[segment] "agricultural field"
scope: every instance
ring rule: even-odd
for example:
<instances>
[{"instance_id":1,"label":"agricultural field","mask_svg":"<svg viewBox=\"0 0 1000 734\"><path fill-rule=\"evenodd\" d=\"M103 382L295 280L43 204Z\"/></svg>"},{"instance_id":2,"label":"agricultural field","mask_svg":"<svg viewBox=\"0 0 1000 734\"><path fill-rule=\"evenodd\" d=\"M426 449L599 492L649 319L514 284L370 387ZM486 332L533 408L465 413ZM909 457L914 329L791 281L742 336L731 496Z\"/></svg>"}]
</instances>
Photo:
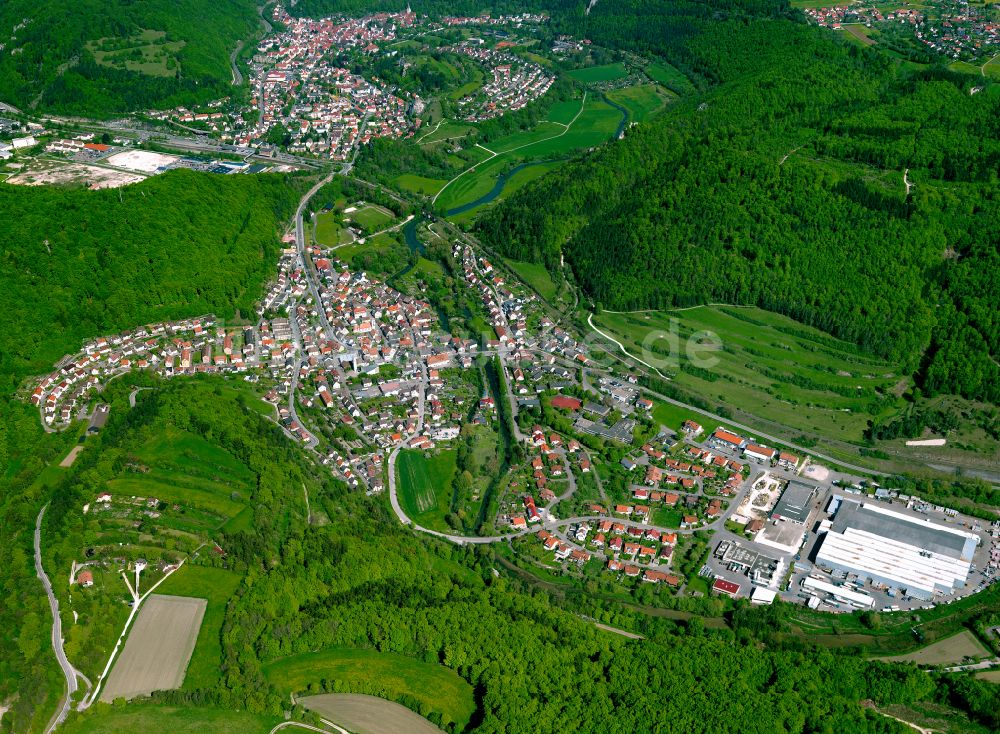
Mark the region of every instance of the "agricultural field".
<instances>
[{"instance_id":1,"label":"agricultural field","mask_svg":"<svg viewBox=\"0 0 1000 734\"><path fill-rule=\"evenodd\" d=\"M848 24L843 26L850 40L857 42L860 46L874 46L877 42L876 38L878 31L859 24Z\"/></svg>"},{"instance_id":2,"label":"agricultural field","mask_svg":"<svg viewBox=\"0 0 1000 734\"><path fill-rule=\"evenodd\" d=\"M668 101L666 95L654 84L644 84L610 91L606 93L608 99L628 110L630 122L642 122L649 119L665 109Z\"/></svg>"},{"instance_id":3,"label":"agricultural field","mask_svg":"<svg viewBox=\"0 0 1000 734\"><path fill-rule=\"evenodd\" d=\"M205 599L154 594L149 597L141 608L120 654L113 667L99 699L109 703L120 697L128 699L154 691L175 689L181 686L189 660L194 649L207 603Z\"/></svg>"},{"instance_id":4,"label":"agricultural field","mask_svg":"<svg viewBox=\"0 0 1000 734\"><path fill-rule=\"evenodd\" d=\"M323 681L335 682L343 690L366 690L391 699L403 696L418 701L423 711L439 711L444 721L456 721L458 731L463 730L476 708L472 687L453 671L443 666L392 653L379 652L371 649L333 648L289 657L269 663L264 668L265 677L283 693L300 693L315 689ZM425 719L417 717L420 724L427 724ZM406 728L397 728L392 731L411 731ZM350 731L358 731L352 726Z\"/></svg>"},{"instance_id":5,"label":"agricultural field","mask_svg":"<svg viewBox=\"0 0 1000 734\"><path fill-rule=\"evenodd\" d=\"M406 450L400 452L397 464L400 502L406 513L418 523L433 529L448 530L444 517L450 512L453 492L452 481L456 472L456 452L452 450L444 450L428 455L418 450Z\"/></svg>"},{"instance_id":6,"label":"agricultural field","mask_svg":"<svg viewBox=\"0 0 1000 734\"><path fill-rule=\"evenodd\" d=\"M703 306L684 310L625 314L602 313L594 323L623 343L630 352L658 368L664 375L675 375L676 383L728 409L740 409L769 423L768 428L797 432L813 432L825 437L847 441L860 441L874 404L887 409L879 394L890 394L906 384L895 366L859 353L854 346L780 315L753 308ZM700 367L691 360L699 356L706 362ZM677 348L670 344L676 338Z\"/></svg>"},{"instance_id":7,"label":"agricultural field","mask_svg":"<svg viewBox=\"0 0 1000 734\"><path fill-rule=\"evenodd\" d=\"M59 729L66 734L121 734L125 732L169 732L173 734L258 734L267 734L281 717L253 714L249 712L196 707L183 707L144 703L133 703L123 708L95 707L80 715L75 714Z\"/></svg>"},{"instance_id":8,"label":"agricultural field","mask_svg":"<svg viewBox=\"0 0 1000 734\"><path fill-rule=\"evenodd\" d=\"M212 567L186 564L165 580L156 590L162 594L180 597L197 597L207 601L196 645L188 665L182 688L186 690L196 690L200 688L210 688L218 682L222 660L221 637L223 623L228 602L239 586L241 577L232 571Z\"/></svg>"},{"instance_id":9,"label":"agricultural field","mask_svg":"<svg viewBox=\"0 0 1000 734\"><path fill-rule=\"evenodd\" d=\"M617 63L598 66L593 66L577 69L567 72L568 76L575 80L585 84L601 82L611 81L625 77L628 73L624 65L621 62Z\"/></svg>"},{"instance_id":10,"label":"agricultural field","mask_svg":"<svg viewBox=\"0 0 1000 734\"><path fill-rule=\"evenodd\" d=\"M1000 684L1000 670L991 670L977 673L974 677L991 682Z\"/></svg>"},{"instance_id":11,"label":"agricultural field","mask_svg":"<svg viewBox=\"0 0 1000 734\"><path fill-rule=\"evenodd\" d=\"M166 41L166 32L151 30L144 30L139 34L129 38L121 39L107 38L89 42L87 48L98 65L142 73L147 75L168 77L177 74L180 69L178 54L185 46L185 41Z\"/></svg>"},{"instance_id":12,"label":"agricultural field","mask_svg":"<svg viewBox=\"0 0 1000 734\"><path fill-rule=\"evenodd\" d=\"M932 665L961 664L967 658L976 659L988 657L992 654L970 631L964 630L956 634L909 653L898 655L882 657L877 659L887 662L912 662L919 665Z\"/></svg>"},{"instance_id":13,"label":"agricultural field","mask_svg":"<svg viewBox=\"0 0 1000 734\"><path fill-rule=\"evenodd\" d=\"M418 734L440 734L441 730L422 717L401 705L373 696L357 694L324 694L300 699L300 703L306 708L317 713L335 723L347 728L355 734L396 734L403 732Z\"/></svg>"}]
</instances>

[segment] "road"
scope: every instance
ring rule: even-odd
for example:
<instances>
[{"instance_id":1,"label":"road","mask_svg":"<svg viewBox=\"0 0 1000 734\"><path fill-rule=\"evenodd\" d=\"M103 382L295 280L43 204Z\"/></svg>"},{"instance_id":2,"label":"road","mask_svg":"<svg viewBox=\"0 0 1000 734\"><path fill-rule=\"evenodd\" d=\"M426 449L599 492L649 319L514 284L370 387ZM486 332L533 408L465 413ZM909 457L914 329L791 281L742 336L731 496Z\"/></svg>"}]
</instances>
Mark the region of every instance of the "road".
<instances>
[{"instance_id":1,"label":"road","mask_svg":"<svg viewBox=\"0 0 1000 734\"><path fill-rule=\"evenodd\" d=\"M77 689L77 671L68 660L64 652L59 604L53 592L50 581L43 568L41 550L41 526L44 514L48 505L41 508L37 517L34 534L34 559L36 574L43 586L47 595L53 619L51 635L51 643L56 657L66 679L67 691L61 702L60 707L45 729L46 734L52 731L65 720L70 710L73 695Z\"/></svg>"},{"instance_id":2,"label":"road","mask_svg":"<svg viewBox=\"0 0 1000 734\"><path fill-rule=\"evenodd\" d=\"M243 77L242 72L237 68L236 59L240 52L242 51L244 44L241 39L237 44L230 56L230 62L233 78L231 83L235 86L239 86L243 84Z\"/></svg>"}]
</instances>

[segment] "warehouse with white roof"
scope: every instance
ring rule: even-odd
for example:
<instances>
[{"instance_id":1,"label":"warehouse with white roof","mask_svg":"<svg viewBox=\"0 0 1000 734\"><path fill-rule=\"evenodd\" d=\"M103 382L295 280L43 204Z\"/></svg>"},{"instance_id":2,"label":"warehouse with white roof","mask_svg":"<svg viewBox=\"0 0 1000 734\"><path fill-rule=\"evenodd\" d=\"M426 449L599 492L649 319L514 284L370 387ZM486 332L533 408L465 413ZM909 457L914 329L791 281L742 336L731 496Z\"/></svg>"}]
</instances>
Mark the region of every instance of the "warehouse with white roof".
<instances>
[{"instance_id":1,"label":"warehouse with white roof","mask_svg":"<svg viewBox=\"0 0 1000 734\"><path fill-rule=\"evenodd\" d=\"M948 594L965 585L979 538L975 534L933 523L928 520L845 498L837 510L833 523L822 539L816 558L817 565L834 570L843 570L902 591L916 598L930 600L938 593Z\"/></svg>"}]
</instances>

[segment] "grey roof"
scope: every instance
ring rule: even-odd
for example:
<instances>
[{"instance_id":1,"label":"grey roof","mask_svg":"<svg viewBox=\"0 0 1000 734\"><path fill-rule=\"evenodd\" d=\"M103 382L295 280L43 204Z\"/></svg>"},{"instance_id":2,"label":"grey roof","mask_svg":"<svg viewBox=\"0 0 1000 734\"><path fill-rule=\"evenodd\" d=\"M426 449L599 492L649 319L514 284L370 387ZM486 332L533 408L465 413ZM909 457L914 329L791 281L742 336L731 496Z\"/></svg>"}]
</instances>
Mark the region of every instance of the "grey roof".
<instances>
[{"instance_id":1,"label":"grey roof","mask_svg":"<svg viewBox=\"0 0 1000 734\"><path fill-rule=\"evenodd\" d=\"M776 504L771 514L772 519L778 517L804 524L808 518L813 495L818 487L794 479L789 482L787 487Z\"/></svg>"},{"instance_id":2,"label":"grey roof","mask_svg":"<svg viewBox=\"0 0 1000 734\"><path fill-rule=\"evenodd\" d=\"M850 528L893 539L930 552L952 558L968 560L974 547L974 540L936 527L917 517L908 520L872 511L864 505L854 501L844 501L838 510L832 526L833 531L841 533Z\"/></svg>"}]
</instances>

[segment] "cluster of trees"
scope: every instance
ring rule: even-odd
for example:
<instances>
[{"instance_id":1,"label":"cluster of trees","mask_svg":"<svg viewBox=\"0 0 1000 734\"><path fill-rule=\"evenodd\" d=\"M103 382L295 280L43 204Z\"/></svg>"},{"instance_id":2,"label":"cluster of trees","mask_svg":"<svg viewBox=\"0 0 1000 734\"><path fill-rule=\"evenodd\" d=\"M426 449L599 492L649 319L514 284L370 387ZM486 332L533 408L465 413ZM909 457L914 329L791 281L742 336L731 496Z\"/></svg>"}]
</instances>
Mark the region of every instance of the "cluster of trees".
<instances>
[{"instance_id":1,"label":"cluster of trees","mask_svg":"<svg viewBox=\"0 0 1000 734\"><path fill-rule=\"evenodd\" d=\"M663 117L631 130L624 141L564 167L523 189L496 207L478 225L484 241L507 256L557 266L563 256L595 304L620 310L677 307L709 302L752 304L790 316L900 364L904 372L917 374L925 394L948 392L995 402L1000 397L999 330L996 318L998 216L996 174L1000 157L1000 94L969 94L969 85L983 81L936 70L906 72L879 54L839 45L824 31L785 19L780 4L717 2L680 14L685 4L636 0L625 5L595 6L586 29L596 41L626 44L614 30L630 28L632 8L670 6L658 23L677 30L660 38L639 34L649 48L715 86L708 93L676 103ZM721 12L727 21L704 20L710 12ZM906 192L904 169L913 188Z\"/></svg>"},{"instance_id":2,"label":"cluster of trees","mask_svg":"<svg viewBox=\"0 0 1000 734\"><path fill-rule=\"evenodd\" d=\"M0 259L0 307L6 316L6 327L0 335L0 390L9 391L24 374L45 372L63 355L78 350L84 338L160 320L213 312L222 317L251 313L265 281L272 276L279 249L280 228L293 211L302 180L294 175L218 176L178 170L120 190L89 191L78 189L0 185L0 240L5 244Z\"/></svg>"},{"instance_id":3,"label":"cluster of trees","mask_svg":"<svg viewBox=\"0 0 1000 734\"><path fill-rule=\"evenodd\" d=\"M196 104L231 93L229 54L239 40L249 37L258 26L256 3L251 0L226 0L207 4L198 0L144 0L141 4L111 0L10 0L0 5L0 44L7 46L0 56L0 98L23 109L38 105L48 110L65 113L104 116L137 109ZM87 45L103 39L128 39L148 30L166 31L167 37L185 43L176 53L179 64L168 75L154 76L98 64ZM9 32L27 18L28 24L7 36Z\"/></svg>"}]
</instances>

